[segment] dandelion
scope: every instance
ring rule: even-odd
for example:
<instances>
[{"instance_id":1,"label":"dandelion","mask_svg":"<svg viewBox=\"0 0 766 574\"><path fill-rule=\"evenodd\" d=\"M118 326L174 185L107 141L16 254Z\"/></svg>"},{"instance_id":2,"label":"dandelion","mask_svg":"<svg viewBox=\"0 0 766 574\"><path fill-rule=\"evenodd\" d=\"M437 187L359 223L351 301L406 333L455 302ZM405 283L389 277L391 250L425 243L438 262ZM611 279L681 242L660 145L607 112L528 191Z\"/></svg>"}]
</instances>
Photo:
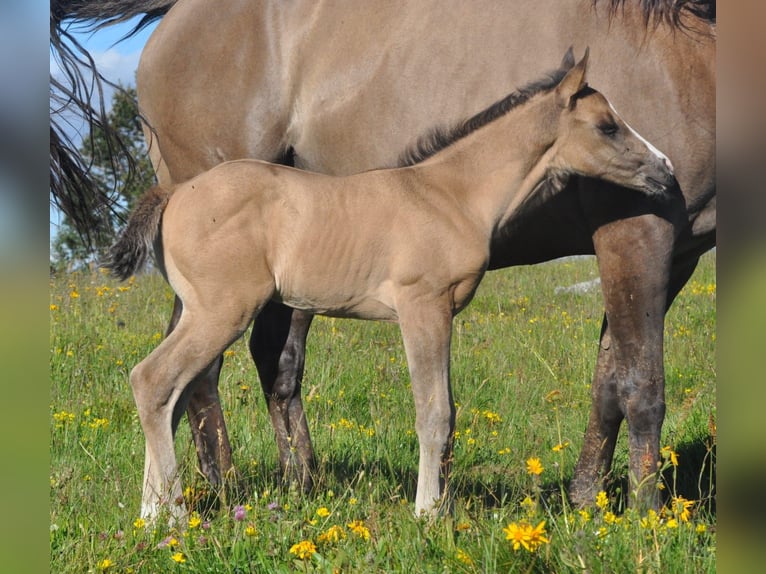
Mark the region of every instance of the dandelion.
<instances>
[{"instance_id":1,"label":"dandelion","mask_svg":"<svg viewBox=\"0 0 766 574\"><path fill-rule=\"evenodd\" d=\"M108 558L104 558L106 559L101 560L97 565L98 570L104 572L108 570L114 565L113 561Z\"/></svg>"},{"instance_id":2,"label":"dandelion","mask_svg":"<svg viewBox=\"0 0 766 574\"><path fill-rule=\"evenodd\" d=\"M186 559L183 553L181 552L175 552L171 557L171 559L175 562L179 564L185 563Z\"/></svg>"},{"instance_id":3,"label":"dandelion","mask_svg":"<svg viewBox=\"0 0 766 574\"><path fill-rule=\"evenodd\" d=\"M506 539L512 542L513 551L518 551L521 547L530 552L534 552L542 545L550 542L546 535L545 525L545 521L541 521L537 526L533 527L529 524L525 522L517 523L512 523L503 529L506 535Z\"/></svg>"},{"instance_id":4,"label":"dandelion","mask_svg":"<svg viewBox=\"0 0 766 574\"><path fill-rule=\"evenodd\" d=\"M311 558L317 549L315 545L312 541L308 540L304 540L300 542L293 545L290 549L290 553L296 555L299 559L304 560Z\"/></svg>"},{"instance_id":5,"label":"dandelion","mask_svg":"<svg viewBox=\"0 0 766 574\"><path fill-rule=\"evenodd\" d=\"M526 468L528 473L532 475L540 475L544 469L539 458L533 457L526 460Z\"/></svg>"},{"instance_id":6,"label":"dandelion","mask_svg":"<svg viewBox=\"0 0 766 574\"><path fill-rule=\"evenodd\" d=\"M347 524L347 527L357 536L365 540L369 540L370 536L369 529L364 525L363 521L359 520L355 520Z\"/></svg>"},{"instance_id":7,"label":"dandelion","mask_svg":"<svg viewBox=\"0 0 766 574\"><path fill-rule=\"evenodd\" d=\"M316 514L318 517L323 518L328 517L331 513L326 507L321 507L317 509Z\"/></svg>"}]
</instances>

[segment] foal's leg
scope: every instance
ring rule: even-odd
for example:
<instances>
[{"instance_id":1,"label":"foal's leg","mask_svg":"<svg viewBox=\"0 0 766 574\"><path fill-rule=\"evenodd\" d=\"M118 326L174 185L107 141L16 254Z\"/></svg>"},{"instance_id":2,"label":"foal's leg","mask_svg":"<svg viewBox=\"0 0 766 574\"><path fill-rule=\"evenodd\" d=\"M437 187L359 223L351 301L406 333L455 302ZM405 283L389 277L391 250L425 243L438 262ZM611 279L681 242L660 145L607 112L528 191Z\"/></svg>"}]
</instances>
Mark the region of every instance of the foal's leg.
<instances>
[{"instance_id":1,"label":"foal's leg","mask_svg":"<svg viewBox=\"0 0 766 574\"><path fill-rule=\"evenodd\" d=\"M306 339L313 315L295 310L274 302L269 302L255 321L250 340L250 351L256 365L274 429L278 448L281 468L285 479L297 481L307 492L313 485L314 454L309 431L301 399L301 382L304 368Z\"/></svg>"},{"instance_id":2,"label":"foal's leg","mask_svg":"<svg viewBox=\"0 0 766 574\"><path fill-rule=\"evenodd\" d=\"M151 519L155 518L163 505L169 504L172 522L183 519L186 513L182 498L181 485L173 445L173 433L179 417L178 401L194 377L208 367L216 358L244 329L241 317L212 317L198 311L192 318L190 314L181 318L172 333L145 359L132 370L130 380L139 416L146 440L146 454L141 516Z\"/></svg>"},{"instance_id":3,"label":"foal's leg","mask_svg":"<svg viewBox=\"0 0 766 574\"><path fill-rule=\"evenodd\" d=\"M455 417L455 410L449 378L452 317L450 306L441 301L427 301L417 300L399 306L399 321L410 373L416 413L416 430L419 442L419 466L415 508L416 515L437 513L440 505L448 505L447 482L451 465Z\"/></svg>"},{"instance_id":4,"label":"foal's leg","mask_svg":"<svg viewBox=\"0 0 766 574\"><path fill-rule=\"evenodd\" d=\"M233 473L234 469L232 462L231 449L219 396L218 388L220 373L224 358L220 356L193 380L187 392L188 398L186 409L201 471L213 486L220 487L223 482L223 478ZM182 306L180 299L175 297L173 312L166 336L172 332L181 316Z\"/></svg>"},{"instance_id":5,"label":"foal's leg","mask_svg":"<svg viewBox=\"0 0 766 574\"><path fill-rule=\"evenodd\" d=\"M667 303L675 228L669 220L652 215L626 214L627 219L605 222L596 229L593 238L599 264L605 308L605 317L592 391L591 412L580 456L570 488L571 499L578 505L593 503L602 477L610 469L620 424L623 418L627 418L629 435L630 485L639 509L659 506L659 497L654 478L659 462L660 434L665 412L663 350L664 315Z\"/></svg>"}]
</instances>

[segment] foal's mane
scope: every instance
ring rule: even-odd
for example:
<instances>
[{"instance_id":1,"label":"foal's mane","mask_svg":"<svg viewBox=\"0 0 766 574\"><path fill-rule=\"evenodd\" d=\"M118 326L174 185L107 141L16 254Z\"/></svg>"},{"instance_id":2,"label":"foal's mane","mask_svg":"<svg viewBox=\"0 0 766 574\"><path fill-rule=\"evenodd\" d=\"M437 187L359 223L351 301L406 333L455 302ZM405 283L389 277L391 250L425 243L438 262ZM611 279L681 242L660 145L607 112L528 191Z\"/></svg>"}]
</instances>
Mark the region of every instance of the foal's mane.
<instances>
[{"instance_id":1,"label":"foal's mane","mask_svg":"<svg viewBox=\"0 0 766 574\"><path fill-rule=\"evenodd\" d=\"M402 167L415 165L429 158L477 130L506 114L511 110L527 102L534 96L552 89L558 85L574 63L571 52L567 54L568 62L555 71L550 72L540 79L530 83L493 104L484 110L465 120L450 127L435 127L429 132L421 136L400 155L397 166Z\"/></svg>"}]
</instances>

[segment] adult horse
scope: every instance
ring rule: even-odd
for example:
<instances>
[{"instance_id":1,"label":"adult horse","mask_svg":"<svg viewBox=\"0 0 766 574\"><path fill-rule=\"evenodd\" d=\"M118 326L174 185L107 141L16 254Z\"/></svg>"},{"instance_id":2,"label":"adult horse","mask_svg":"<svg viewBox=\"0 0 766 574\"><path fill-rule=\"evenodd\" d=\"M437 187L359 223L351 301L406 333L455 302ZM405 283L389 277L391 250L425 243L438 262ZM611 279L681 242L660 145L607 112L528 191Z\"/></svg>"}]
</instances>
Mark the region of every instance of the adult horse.
<instances>
[{"instance_id":1,"label":"adult horse","mask_svg":"<svg viewBox=\"0 0 766 574\"><path fill-rule=\"evenodd\" d=\"M630 123L671 158L682 190L683 199L660 206L635 193L613 194L607 183L579 178L546 204L533 207L494 235L490 268L540 262L567 255L595 253L599 263L605 311L592 390L591 412L569 494L576 504L592 501L603 476L609 471L621 422L627 420L630 480L641 506L657 506L659 497L651 479L658 467L660 436L664 415L663 325L665 312L694 269L701 254L715 245L715 3L711 0L570 0L445 2L368 1L361 10L356 2L243 0L183 0L168 11L146 45L136 78L140 107L150 126L151 153L161 184L185 181L224 160L249 157L287 163L328 174L346 174L394 164L416 135L471 115L524 81L533 70L554 65L567 46L590 47L595 66L590 77ZM305 341L312 317L273 303L265 309L254 326L250 345L269 407L284 471L310 486L313 453L300 396ZM220 358L189 392L188 412L202 470L214 484L233 466L217 389Z\"/></svg>"}]
</instances>

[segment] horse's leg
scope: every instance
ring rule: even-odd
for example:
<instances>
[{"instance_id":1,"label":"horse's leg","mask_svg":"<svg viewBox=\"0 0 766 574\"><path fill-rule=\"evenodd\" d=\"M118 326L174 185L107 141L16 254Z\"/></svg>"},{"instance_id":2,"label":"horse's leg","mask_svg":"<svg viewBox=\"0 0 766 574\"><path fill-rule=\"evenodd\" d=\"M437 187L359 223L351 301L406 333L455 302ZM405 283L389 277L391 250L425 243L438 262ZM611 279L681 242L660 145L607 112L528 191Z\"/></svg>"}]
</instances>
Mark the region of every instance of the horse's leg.
<instances>
[{"instance_id":1,"label":"horse's leg","mask_svg":"<svg viewBox=\"0 0 766 574\"><path fill-rule=\"evenodd\" d=\"M627 419L629 436L630 484L638 508L658 508L659 498L654 478L658 467L660 435L665 412L664 391L663 342L664 316L668 300L675 229L671 215L677 215L677 203L672 203L665 217L626 214L626 219L598 221L599 206L591 205L595 214L593 239L599 265L605 309L605 316L592 390L591 410L580 456L570 488L571 500L578 505L591 504L601 486L601 479L610 469L620 424L623 418ZM597 194L604 215L614 208L614 199L602 201L606 196Z\"/></svg>"},{"instance_id":2,"label":"horse's leg","mask_svg":"<svg viewBox=\"0 0 766 574\"><path fill-rule=\"evenodd\" d=\"M417 300L404 305L398 305L399 321L409 369L416 413L415 426L419 442L419 465L415 507L415 515L432 514L438 511L440 506L448 506L447 483L451 464L455 419L455 408L451 390L449 377L452 318L449 306L440 301L427 301Z\"/></svg>"},{"instance_id":3,"label":"horse's leg","mask_svg":"<svg viewBox=\"0 0 766 574\"><path fill-rule=\"evenodd\" d=\"M313 485L314 454L308 426L301 399L301 382L304 371L306 339L313 316L270 301L256 319L250 339L250 351L257 368L274 430L279 453L280 465L285 479L297 481L307 492Z\"/></svg>"},{"instance_id":4,"label":"horse's leg","mask_svg":"<svg viewBox=\"0 0 766 574\"><path fill-rule=\"evenodd\" d=\"M217 322L218 317L209 317L206 321L203 313L199 313L193 318L186 320L182 317L171 334L145 359L132 370L130 380L140 420L146 441L146 454L141 512L141 516L152 520L156 518L162 506L167 504L171 514L171 522L183 519L186 514L173 445L173 434L181 414L178 403L191 381L201 372L209 366L237 334L237 329L242 321L241 317L230 317L228 321Z\"/></svg>"},{"instance_id":5,"label":"horse's leg","mask_svg":"<svg viewBox=\"0 0 766 574\"><path fill-rule=\"evenodd\" d=\"M186 409L201 471L213 486L220 487L224 478L234 472L232 461L231 449L218 392L218 383L223 360L221 355L194 379L185 394ZM183 305L177 296L174 302L173 312L166 336L172 333L181 315Z\"/></svg>"}]
</instances>

